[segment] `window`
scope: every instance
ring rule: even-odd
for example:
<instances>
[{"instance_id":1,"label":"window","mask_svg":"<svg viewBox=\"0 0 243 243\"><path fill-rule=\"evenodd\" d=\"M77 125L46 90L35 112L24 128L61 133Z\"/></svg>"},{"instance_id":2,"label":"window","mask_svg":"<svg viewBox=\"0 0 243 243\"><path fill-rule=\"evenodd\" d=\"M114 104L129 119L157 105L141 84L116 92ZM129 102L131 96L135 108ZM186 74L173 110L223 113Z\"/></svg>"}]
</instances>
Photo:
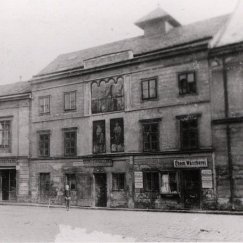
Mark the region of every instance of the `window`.
<instances>
[{"instance_id":1,"label":"window","mask_svg":"<svg viewBox=\"0 0 243 243\"><path fill-rule=\"evenodd\" d=\"M111 119L110 122L110 137L111 143L110 141L111 147L111 152L123 152L124 150L124 131L123 118L119 118L115 119Z\"/></svg>"},{"instance_id":2,"label":"window","mask_svg":"<svg viewBox=\"0 0 243 243\"><path fill-rule=\"evenodd\" d=\"M106 151L106 144L105 127L105 120L101 120L99 121L94 121L93 124L93 153L105 153Z\"/></svg>"},{"instance_id":3,"label":"window","mask_svg":"<svg viewBox=\"0 0 243 243\"><path fill-rule=\"evenodd\" d=\"M93 114L98 113L100 113L118 111L124 110L124 81L122 77L113 77L115 78L111 78L93 82L91 88L92 92L91 97L92 97L91 108Z\"/></svg>"},{"instance_id":4,"label":"window","mask_svg":"<svg viewBox=\"0 0 243 243\"><path fill-rule=\"evenodd\" d=\"M46 157L50 156L50 133L48 132L41 132L43 131L39 132L39 155L42 157Z\"/></svg>"},{"instance_id":5,"label":"window","mask_svg":"<svg viewBox=\"0 0 243 243\"><path fill-rule=\"evenodd\" d=\"M141 84L142 92L142 100L146 100L153 99L157 98L157 78L150 78L152 79L142 80Z\"/></svg>"},{"instance_id":6,"label":"window","mask_svg":"<svg viewBox=\"0 0 243 243\"><path fill-rule=\"evenodd\" d=\"M77 128L66 128L68 129L64 129L64 155L67 156L76 156L77 152L77 142L76 144L77 136Z\"/></svg>"},{"instance_id":7,"label":"window","mask_svg":"<svg viewBox=\"0 0 243 243\"><path fill-rule=\"evenodd\" d=\"M64 109L65 111L76 110L76 91L71 91L73 92L68 92L64 93Z\"/></svg>"},{"instance_id":8,"label":"window","mask_svg":"<svg viewBox=\"0 0 243 243\"><path fill-rule=\"evenodd\" d=\"M162 172L161 175L161 189L160 187L161 194L178 194L178 176L176 172Z\"/></svg>"},{"instance_id":9,"label":"window","mask_svg":"<svg viewBox=\"0 0 243 243\"><path fill-rule=\"evenodd\" d=\"M147 191L155 191L155 192L159 191L159 173L157 172L143 172L143 176L144 190Z\"/></svg>"},{"instance_id":10,"label":"window","mask_svg":"<svg viewBox=\"0 0 243 243\"><path fill-rule=\"evenodd\" d=\"M198 117L188 116L187 117L180 119L180 126L181 144L181 148L186 150L191 149L197 149L199 145L198 142Z\"/></svg>"},{"instance_id":11,"label":"window","mask_svg":"<svg viewBox=\"0 0 243 243\"><path fill-rule=\"evenodd\" d=\"M50 177L50 173L40 173L40 195L41 199L45 199L49 198L51 184Z\"/></svg>"},{"instance_id":12,"label":"window","mask_svg":"<svg viewBox=\"0 0 243 243\"><path fill-rule=\"evenodd\" d=\"M50 112L50 96L42 96L44 97L39 97L39 113L40 115L49 114Z\"/></svg>"},{"instance_id":13,"label":"window","mask_svg":"<svg viewBox=\"0 0 243 243\"><path fill-rule=\"evenodd\" d=\"M70 190L76 190L76 175L74 174L66 174L65 178L66 180L65 179L66 185L69 185Z\"/></svg>"},{"instance_id":14,"label":"window","mask_svg":"<svg viewBox=\"0 0 243 243\"><path fill-rule=\"evenodd\" d=\"M11 122L8 120L4 120L0 121L0 151L9 152L10 152L10 145L11 141L10 136L11 129L10 126Z\"/></svg>"},{"instance_id":15,"label":"window","mask_svg":"<svg viewBox=\"0 0 243 243\"><path fill-rule=\"evenodd\" d=\"M143 148L144 152L148 152L159 151L159 121L162 119L150 119L148 120L141 120L140 122L142 123L143 129Z\"/></svg>"},{"instance_id":16,"label":"window","mask_svg":"<svg viewBox=\"0 0 243 243\"><path fill-rule=\"evenodd\" d=\"M195 94L196 92L196 87L195 72L186 72L188 73L184 73L178 74L179 89L179 93L180 95L191 94Z\"/></svg>"},{"instance_id":17,"label":"window","mask_svg":"<svg viewBox=\"0 0 243 243\"><path fill-rule=\"evenodd\" d=\"M112 189L116 191L123 190L125 189L125 174L123 173L113 173L112 176Z\"/></svg>"}]
</instances>

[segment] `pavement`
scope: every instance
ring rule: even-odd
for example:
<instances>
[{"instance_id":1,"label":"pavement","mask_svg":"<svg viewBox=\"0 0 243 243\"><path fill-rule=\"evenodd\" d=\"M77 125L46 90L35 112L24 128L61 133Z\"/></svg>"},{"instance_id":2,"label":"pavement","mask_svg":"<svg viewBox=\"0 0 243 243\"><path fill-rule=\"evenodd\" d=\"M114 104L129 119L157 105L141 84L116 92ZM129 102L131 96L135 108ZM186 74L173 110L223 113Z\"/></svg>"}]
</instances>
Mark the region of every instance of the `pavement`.
<instances>
[{"instance_id":1,"label":"pavement","mask_svg":"<svg viewBox=\"0 0 243 243\"><path fill-rule=\"evenodd\" d=\"M243 217L240 215L219 215L211 214L159 212L114 210L92 210L73 208L67 212L65 208L55 207L37 207L10 205L0 205L0 242L53 242L57 243L64 242L141 242L196 241L234 241L243 242Z\"/></svg>"}]
</instances>

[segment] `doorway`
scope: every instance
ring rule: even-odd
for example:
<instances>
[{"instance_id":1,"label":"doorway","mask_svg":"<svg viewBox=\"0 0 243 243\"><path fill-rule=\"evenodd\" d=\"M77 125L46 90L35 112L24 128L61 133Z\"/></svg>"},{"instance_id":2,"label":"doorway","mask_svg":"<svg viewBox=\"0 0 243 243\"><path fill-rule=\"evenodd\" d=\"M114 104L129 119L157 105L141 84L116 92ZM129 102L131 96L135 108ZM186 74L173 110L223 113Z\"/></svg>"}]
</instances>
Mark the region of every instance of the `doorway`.
<instances>
[{"instance_id":1,"label":"doorway","mask_svg":"<svg viewBox=\"0 0 243 243\"><path fill-rule=\"evenodd\" d=\"M1 197L0 199L3 200L16 200L16 170L12 170L6 169L8 170L1 170L0 173L0 181Z\"/></svg>"},{"instance_id":2,"label":"doorway","mask_svg":"<svg viewBox=\"0 0 243 243\"><path fill-rule=\"evenodd\" d=\"M198 170L186 170L182 172L183 184L184 204L185 208L193 209L196 208L200 208L200 192L201 188L200 183L200 171Z\"/></svg>"},{"instance_id":3,"label":"doorway","mask_svg":"<svg viewBox=\"0 0 243 243\"><path fill-rule=\"evenodd\" d=\"M106 207L107 205L107 183L106 174L104 173L96 173L98 174L94 174L95 178L95 206L100 207Z\"/></svg>"},{"instance_id":4,"label":"doorway","mask_svg":"<svg viewBox=\"0 0 243 243\"><path fill-rule=\"evenodd\" d=\"M40 190L39 188L40 192L40 201L43 202L47 202L49 200L50 194L50 173L40 173Z\"/></svg>"}]
</instances>

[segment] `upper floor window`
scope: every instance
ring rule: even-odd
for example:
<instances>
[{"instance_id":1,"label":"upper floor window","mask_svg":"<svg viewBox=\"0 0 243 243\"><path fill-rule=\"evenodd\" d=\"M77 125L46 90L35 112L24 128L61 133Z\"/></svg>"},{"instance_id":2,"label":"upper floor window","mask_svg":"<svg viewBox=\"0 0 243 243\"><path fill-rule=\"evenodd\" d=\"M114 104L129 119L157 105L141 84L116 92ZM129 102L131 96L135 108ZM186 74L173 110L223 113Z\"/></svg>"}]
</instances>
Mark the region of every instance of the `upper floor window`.
<instances>
[{"instance_id":1,"label":"upper floor window","mask_svg":"<svg viewBox=\"0 0 243 243\"><path fill-rule=\"evenodd\" d=\"M116 78L112 78L104 80L98 81L93 82L91 88L92 92L91 96L92 96L91 106L92 112L93 114L97 113L101 113L108 112L124 110L124 92L123 88L124 84L124 81L122 77L118 77Z\"/></svg>"},{"instance_id":2,"label":"upper floor window","mask_svg":"<svg viewBox=\"0 0 243 243\"><path fill-rule=\"evenodd\" d=\"M143 150L144 152L148 152L159 151L159 121L161 121L161 119L159 118L157 119L153 119L143 120L139 121L142 123L143 129Z\"/></svg>"},{"instance_id":3,"label":"upper floor window","mask_svg":"<svg viewBox=\"0 0 243 243\"><path fill-rule=\"evenodd\" d=\"M123 152L124 150L124 131L123 118L117 118L115 119L111 119L110 122L110 136L111 152Z\"/></svg>"},{"instance_id":4,"label":"upper floor window","mask_svg":"<svg viewBox=\"0 0 243 243\"><path fill-rule=\"evenodd\" d=\"M50 96L42 96L44 97L39 97L39 113L40 115L49 114L50 112Z\"/></svg>"},{"instance_id":5,"label":"upper floor window","mask_svg":"<svg viewBox=\"0 0 243 243\"><path fill-rule=\"evenodd\" d=\"M76 91L71 91L73 92L65 92L64 95L64 110L67 111L76 110Z\"/></svg>"},{"instance_id":6,"label":"upper floor window","mask_svg":"<svg viewBox=\"0 0 243 243\"><path fill-rule=\"evenodd\" d=\"M39 134L39 155L42 157L46 157L50 156L50 132L46 131L40 131Z\"/></svg>"},{"instance_id":7,"label":"upper floor window","mask_svg":"<svg viewBox=\"0 0 243 243\"><path fill-rule=\"evenodd\" d=\"M182 73L178 74L178 78L179 92L180 95L193 94L197 93L196 92L196 77L195 72L184 72L186 73Z\"/></svg>"},{"instance_id":8,"label":"upper floor window","mask_svg":"<svg viewBox=\"0 0 243 243\"><path fill-rule=\"evenodd\" d=\"M196 149L199 147L199 143L198 126L198 116L196 115L190 115L188 116L187 116L180 118L180 137L181 149L187 150L192 149Z\"/></svg>"},{"instance_id":9,"label":"upper floor window","mask_svg":"<svg viewBox=\"0 0 243 243\"><path fill-rule=\"evenodd\" d=\"M105 153L106 151L106 144L105 127L105 120L102 120L98 121L93 121L93 153Z\"/></svg>"},{"instance_id":10,"label":"upper floor window","mask_svg":"<svg viewBox=\"0 0 243 243\"><path fill-rule=\"evenodd\" d=\"M142 96L142 100L146 100L155 99L157 98L157 78L149 78L151 79L142 80L141 82Z\"/></svg>"},{"instance_id":11,"label":"upper floor window","mask_svg":"<svg viewBox=\"0 0 243 243\"><path fill-rule=\"evenodd\" d=\"M0 151L9 152L10 152L11 136L10 138L11 126L10 128L11 122L8 120L3 120L1 121L0 122Z\"/></svg>"},{"instance_id":12,"label":"upper floor window","mask_svg":"<svg viewBox=\"0 0 243 243\"><path fill-rule=\"evenodd\" d=\"M64 156L76 156L77 154L77 128L65 128L64 131Z\"/></svg>"}]
</instances>

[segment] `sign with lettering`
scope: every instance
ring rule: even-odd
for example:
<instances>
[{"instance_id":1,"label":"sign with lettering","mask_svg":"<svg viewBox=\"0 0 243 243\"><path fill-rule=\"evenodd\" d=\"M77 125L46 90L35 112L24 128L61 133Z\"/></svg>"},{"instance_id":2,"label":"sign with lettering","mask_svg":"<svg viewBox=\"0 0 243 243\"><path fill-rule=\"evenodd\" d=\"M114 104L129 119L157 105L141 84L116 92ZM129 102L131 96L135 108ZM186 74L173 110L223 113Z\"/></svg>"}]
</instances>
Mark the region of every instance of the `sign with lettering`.
<instances>
[{"instance_id":1,"label":"sign with lettering","mask_svg":"<svg viewBox=\"0 0 243 243\"><path fill-rule=\"evenodd\" d=\"M134 174L135 188L142 189L143 187L143 173L140 171L135 171Z\"/></svg>"},{"instance_id":2,"label":"sign with lettering","mask_svg":"<svg viewBox=\"0 0 243 243\"><path fill-rule=\"evenodd\" d=\"M188 159L174 160L174 167L177 168L198 168L207 167L207 158L200 158L196 159Z\"/></svg>"},{"instance_id":3,"label":"sign with lettering","mask_svg":"<svg viewBox=\"0 0 243 243\"><path fill-rule=\"evenodd\" d=\"M5 159L0 159L0 166L16 166L17 164L17 160L15 159L11 159L3 158Z\"/></svg>"},{"instance_id":4,"label":"sign with lettering","mask_svg":"<svg viewBox=\"0 0 243 243\"><path fill-rule=\"evenodd\" d=\"M83 160L83 162L84 166L89 167L112 167L113 165L113 163L111 159L87 159Z\"/></svg>"},{"instance_id":5,"label":"sign with lettering","mask_svg":"<svg viewBox=\"0 0 243 243\"><path fill-rule=\"evenodd\" d=\"M209 189L213 188L213 183L212 170L201 170L201 174L202 188L211 188Z\"/></svg>"}]
</instances>

